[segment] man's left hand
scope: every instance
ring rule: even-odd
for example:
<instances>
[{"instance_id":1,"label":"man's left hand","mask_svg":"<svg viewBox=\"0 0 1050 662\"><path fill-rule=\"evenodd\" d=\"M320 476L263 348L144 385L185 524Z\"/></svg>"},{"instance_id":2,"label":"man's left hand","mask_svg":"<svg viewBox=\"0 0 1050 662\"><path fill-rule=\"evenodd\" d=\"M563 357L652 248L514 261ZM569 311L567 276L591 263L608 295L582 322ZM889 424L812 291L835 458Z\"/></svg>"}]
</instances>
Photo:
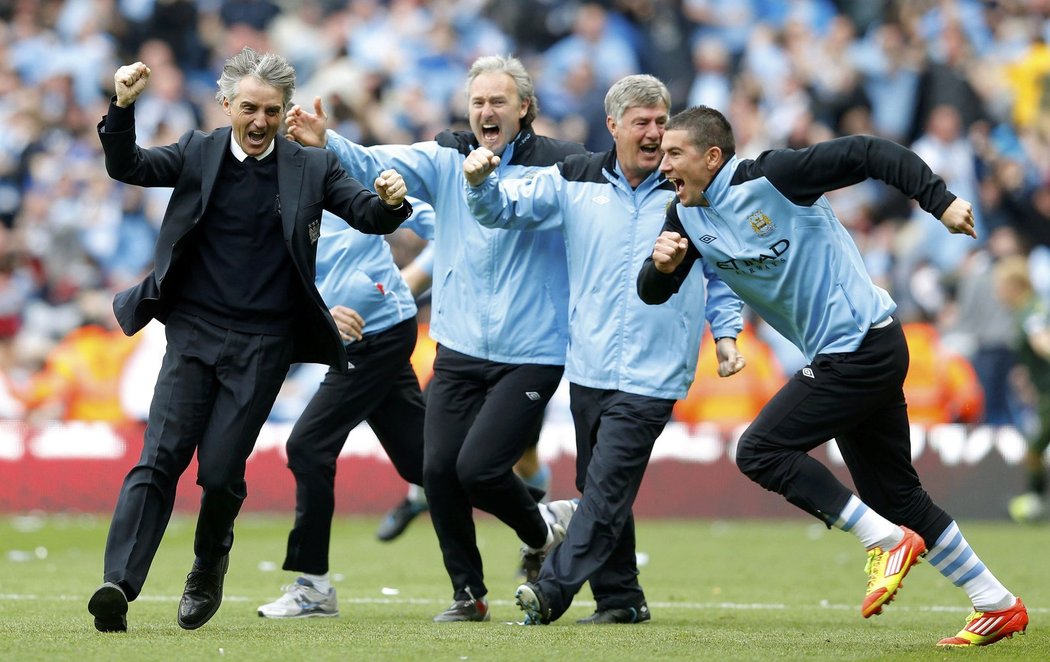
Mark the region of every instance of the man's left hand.
<instances>
[{"instance_id":1,"label":"man's left hand","mask_svg":"<svg viewBox=\"0 0 1050 662\"><path fill-rule=\"evenodd\" d=\"M392 208L396 208L401 206L407 194L407 187L401 175L394 170L384 170L374 182L375 190L380 197L384 204Z\"/></svg>"}]
</instances>

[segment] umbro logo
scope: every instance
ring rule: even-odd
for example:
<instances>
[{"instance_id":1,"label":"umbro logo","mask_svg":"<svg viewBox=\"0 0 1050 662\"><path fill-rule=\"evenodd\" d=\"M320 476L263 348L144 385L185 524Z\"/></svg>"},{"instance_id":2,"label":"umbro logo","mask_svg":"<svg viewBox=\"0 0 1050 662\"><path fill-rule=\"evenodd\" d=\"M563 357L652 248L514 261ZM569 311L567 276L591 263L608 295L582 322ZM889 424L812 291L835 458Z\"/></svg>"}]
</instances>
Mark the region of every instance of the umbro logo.
<instances>
[{"instance_id":1,"label":"umbro logo","mask_svg":"<svg viewBox=\"0 0 1050 662\"><path fill-rule=\"evenodd\" d=\"M602 205L609 204L610 200L607 196L603 195L593 196L592 200L595 204Z\"/></svg>"},{"instance_id":2,"label":"umbro logo","mask_svg":"<svg viewBox=\"0 0 1050 662\"><path fill-rule=\"evenodd\" d=\"M813 379L816 379L812 368L808 367L803 368L801 372L803 376Z\"/></svg>"},{"instance_id":3,"label":"umbro logo","mask_svg":"<svg viewBox=\"0 0 1050 662\"><path fill-rule=\"evenodd\" d=\"M539 393L534 391L528 391L524 394L531 400L534 401L538 401L541 397Z\"/></svg>"},{"instance_id":4,"label":"umbro logo","mask_svg":"<svg viewBox=\"0 0 1050 662\"><path fill-rule=\"evenodd\" d=\"M710 244L718 238L711 235L704 235L700 237L700 241L706 244Z\"/></svg>"},{"instance_id":5,"label":"umbro logo","mask_svg":"<svg viewBox=\"0 0 1050 662\"><path fill-rule=\"evenodd\" d=\"M348 361L348 362L347 366L349 370L355 369L356 367L353 363Z\"/></svg>"}]
</instances>

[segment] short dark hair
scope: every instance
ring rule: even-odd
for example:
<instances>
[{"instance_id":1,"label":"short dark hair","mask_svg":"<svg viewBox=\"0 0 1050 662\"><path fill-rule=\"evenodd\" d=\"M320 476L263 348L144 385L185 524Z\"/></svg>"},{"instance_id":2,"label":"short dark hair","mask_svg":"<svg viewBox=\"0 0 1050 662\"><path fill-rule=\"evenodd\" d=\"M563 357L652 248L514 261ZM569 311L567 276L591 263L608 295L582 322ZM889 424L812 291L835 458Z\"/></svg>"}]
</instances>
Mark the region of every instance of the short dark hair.
<instances>
[{"instance_id":1,"label":"short dark hair","mask_svg":"<svg viewBox=\"0 0 1050 662\"><path fill-rule=\"evenodd\" d=\"M688 108L672 116L666 125L665 131L684 130L688 132L690 138L702 152L713 145L720 148L726 161L735 154L735 142L731 125L722 113L715 109L702 105Z\"/></svg>"}]
</instances>

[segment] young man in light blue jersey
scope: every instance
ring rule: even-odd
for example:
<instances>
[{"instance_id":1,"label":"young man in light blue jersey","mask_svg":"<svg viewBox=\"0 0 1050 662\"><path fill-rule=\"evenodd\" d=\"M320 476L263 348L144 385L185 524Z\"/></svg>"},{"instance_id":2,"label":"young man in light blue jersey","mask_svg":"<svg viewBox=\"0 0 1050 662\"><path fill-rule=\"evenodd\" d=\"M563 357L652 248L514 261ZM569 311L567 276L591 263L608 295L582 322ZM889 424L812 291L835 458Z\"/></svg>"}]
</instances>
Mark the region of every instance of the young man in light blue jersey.
<instances>
[{"instance_id":1,"label":"young man in light blue jersey","mask_svg":"<svg viewBox=\"0 0 1050 662\"><path fill-rule=\"evenodd\" d=\"M720 374L726 377L744 367L734 341L742 326L740 300L722 283L714 269L698 270L682 283L681 296L661 307L646 306L635 293L636 274L651 251L651 237L660 231L667 206L674 200L673 187L657 169L661 159L660 142L669 113L670 95L665 85L650 75L632 75L615 82L605 97L606 122L616 147L606 153L570 156L563 163L538 171L525 180L491 176L501 159L481 146L463 162L471 209L482 225L506 229L561 232L568 256L570 321L566 370L577 445L577 488L583 493L564 542L551 553L536 574L518 588L516 598L528 625L548 624L563 615L584 583L589 581L598 609L580 624L641 623L651 618L638 575L632 507L656 440L670 417L675 401L685 396L693 379L706 316L716 341ZM695 316L698 307L705 310L705 316Z\"/></svg>"},{"instance_id":2,"label":"young man in light blue jersey","mask_svg":"<svg viewBox=\"0 0 1050 662\"><path fill-rule=\"evenodd\" d=\"M330 369L293 427L287 443L288 465L296 479L296 511L294 524L289 536L283 570L301 573L276 601L258 607L259 616L270 618L332 617L339 614L336 593L329 576L329 552L332 517L334 513L336 462L350 432L363 421L367 421L401 477L412 483L422 482L424 403L419 383L410 361L418 331L414 296L395 263L388 243L382 236L362 234L328 213L322 215L316 262L316 284L335 321L348 355L348 372ZM416 201L414 215L402 225L427 240L432 237L434 222L432 206Z\"/></svg>"},{"instance_id":3,"label":"young man in light blue jersey","mask_svg":"<svg viewBox=\"0 0 1050 662\"><path fill-rule=\"evenodd\" d=\"M700 105L672 117L663 138L662 171L674 185L680 203L668 209L666 223L638 278L639 295L653 305L670 299L697 261L718 271L725 282L768 323L798 347L809 361L769 402L739 440L736 461L743 474L831 526L855 533L868 551L868 588L860 610L865 618L879 613L894 597L905 575L924 556L945 576L968 593L974 609L962 631L939 642L941 646L987 645L1024 630L1028 622L1026 606L997 580L972 550L952 518L934 503L923 488L911 460L910 431L903 386L908 367L908 348L890 294L873 284L858 250L823 193L874 177L900 190L955 233L975 236L971 204L953 194L916 154L890 141L866 136L851 136L821 143L802 150L771 150L753 160L737 159L731 126L720 112ZM858 492L855 496L827 468L806 453L834 437Z\"/></svg>"},{"instance_id":4,"label":"young man in light blue jersey","mask_svg":"<svg viewBox=\"0 0 1050 662\"><path fill-rule=\"evenodd\" d=\"M516 178L585 150L579 145L535 135L531 125L538 110L531 79L522 64L514 58L488 56L477 59L467 74L468 131L443 131L435 140L408 145L360 146L325 128L325 118L318 98L314 115L297 106L287 114L288 135L308 145L323 145L337 155L343 168L356 175L397 167L415 196L433 205L437 218L434 240L434 274L430 335L439 344L427 398L425 429L424 486L433 522L454 593L452 606L434 618L438 622L490 620L481 558L472 515L474 506L495 516L515 531L530 556L543 557L561 540L574 507L570 501L541 504L511 469L528 445L563 374L567 341L568 289L564 243L557 232L510 233L478 226L467 207L462 166L468 152L481 145L502 156L501 173Z\"/></svg>"}]
</instances>

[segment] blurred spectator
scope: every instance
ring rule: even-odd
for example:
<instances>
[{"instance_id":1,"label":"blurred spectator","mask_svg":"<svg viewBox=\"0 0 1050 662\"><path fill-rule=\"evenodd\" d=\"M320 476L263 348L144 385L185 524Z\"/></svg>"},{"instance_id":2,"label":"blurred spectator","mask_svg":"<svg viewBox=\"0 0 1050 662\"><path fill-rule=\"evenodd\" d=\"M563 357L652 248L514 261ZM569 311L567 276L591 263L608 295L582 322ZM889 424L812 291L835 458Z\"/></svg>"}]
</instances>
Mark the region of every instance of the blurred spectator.
<instances>
[{"instance_id":1,"label":"blurred spectator","mask_svg":"<svg viewBox=\"0 0 1050 662\"><path fill-rule=\"evenodd\" d=\"M928 323L914 322L903 325L910 358L909 369L904 385L909 420L912 424L929 426L950 423L976 423L980 421L983 411L983 394L973 368L966 359L942 346L936 327Z\"/></svg>"},{"instance_id":2,"label":"blurred spectator","mask_svg":"<svg viewBox=\"0 0 1050 662\"><path fill-rule=\"evenodd\" d=\"M948 188L958 196L972 202L978 241L983 241L987 230L980 206L980 195L976 169L977 158L972 145L964 133L963 119L957 107L942 103L931 110L924 133L911 147L932 169L943 177ZM912 221L919 233L918 256L945 272L957 269L968 251L974 246L969 242L943 242L930 228L929 220L921 210L916 209Z\"/></svg>"},{"instance_id":3,"label":"blurred spectator","mask_svg":"<svg viewBox=\"0 0 1050 662\"><path fill-rule=\"evenodd\" d=\"M999 262L1020 255L1021 249L1015 232L1010 227L1000 227L993 231L985 246L974 251L963 263L958 273L957 304L949 319L944 321L946 333L943 339L945 343L969 358L984 394L985 408L981 422L991 425L1017 425L1019 421L1010 375L1015 363L1015 328L1011 312L996 294L993 272Z\"/></svg>"},{"instance_id":4,"label":"blurred spectator","mask_svg":"<svg viewBox=\"0 0 1050 662\"><path fill-rule=\"evenodd\" d=\"M572 33L557 42L544 53L545 66L537 80L537 91L544 114L555 119L564 119L567 115L583 112L582 100L594 96L594 91L599 89L601 98L612 83L624 76L639 72L639 65L634 50L624 36L611 29L607 11L596 2L581 5L575 16Z\"/></svg>"},{"instance_id":5,"label":"blurred spectator","mask_svg":"<svg viewBox=\"0 0 1050 662\"><path fill-rule=\"evenodd\" d=\"M987 117L983 104L968 76L974 61L973 49L976 45L968 40L963 25L949 16L931 23L938 28L928 29L922 36L923 42L929 45L927 61L919 79L911 136L916 139L928 126L931 114L939 107L948 106L954 108L959 116L961 134L967 131L973 123ZM902 11L914 10L914 5L902 3ZM926 16L938 13L940 8L934 7ZM915 17L915 21L922 23L924 17ZM971 6L979 3L964 2Z\"/></svg>"},{"instance_id":6,"label":"blurred spectator","mask_svg":"<svg viewBox=\"0 0 1050 662\"><path fill-rule=\"evenodd\" d=\"M671 93L673 111L693 104L687 101L694 83L694 77L699 71L692 59L699 44L691 41L690 28L680 3L674 0L617 0L614 4L616 8L623 12L633 34L633 48L638 56L640 70L655 76L664 82ZM728 72L728 52L725 71Z\"/></svg>"},{"instance_id":7,"label":"blurred spectator","mask_svg":"<svg viewBox=\"0 0 1050 662\"><path fill-rule=\"evenodd\" d=\"M1050 46L1041 38L1036 37L1032 42L1026 52L1008 68L1009 81L1014 90L1015 100L1012 116L1015 124L1021 128L1029 128L1041 123L1044 131L1050 115Z\"/></svg>"},{"instance_id":8,"label":"blurred spectator","mask_svg":"<svg viewBox=\"0 0 1050 662\"><path fill-rule=\"evenodd\" d=\"M721 41L714 39L698 41L693 50L693 62L696 73L689 90L688 99L688 106L705 105L725 113L729 112L732 84L730 76L730 54Z\"/></svg>"},{"instance_id":9,"label":"blurred spectator","mask_svg":"<svg viewBox=\"0 0 1050 662\"><path fill-rule=\"evenodd\" d=\"M124 364L138 340L124 335L117 327L107 294L99 291L86 291L77 296L85 324L70 333L49 353L43 370L34 377L23 396L30 421L65 420L101 421L118 424L126 421L120 401L119 383Z\"/></svg>"},{"instance_id":10,"label":"blurred spectator","mask_svg":"<svg viewBox=\"0 0 1050 662\"><path fill-rule=\"evenodd\" d=\"M1029 445L1025 456L1026 492L1012 499L1009 505L1009 513L1017 522L1034 522L1042 517L1046 507L1047 483L1047 469L1044 455L1050 443L1050 304L1035 294L1026 261L1019 256L1003 260L996 268L994 277L997 294L1010 310L1014 312L1018 333L1017 349L1019 361L1017 380L1025 402L1031 409L1033 415L1030 422L1022 427Z\"/></svg>"},{"instance_id":11,"label":"blurred spectator","mask_svg":"<svg viewBox=\"0 0 1050 662\"><path fill-rule=\"evenodd\" d=\"M853 63L864 77L867 98L871 101L874 127L879 134L899 142L906 140L911 129L919 81L921 51L908 42L901 26L894 22L888 22L874 27L870 35L851 49Z\"/></svg>"}]
</instances>

